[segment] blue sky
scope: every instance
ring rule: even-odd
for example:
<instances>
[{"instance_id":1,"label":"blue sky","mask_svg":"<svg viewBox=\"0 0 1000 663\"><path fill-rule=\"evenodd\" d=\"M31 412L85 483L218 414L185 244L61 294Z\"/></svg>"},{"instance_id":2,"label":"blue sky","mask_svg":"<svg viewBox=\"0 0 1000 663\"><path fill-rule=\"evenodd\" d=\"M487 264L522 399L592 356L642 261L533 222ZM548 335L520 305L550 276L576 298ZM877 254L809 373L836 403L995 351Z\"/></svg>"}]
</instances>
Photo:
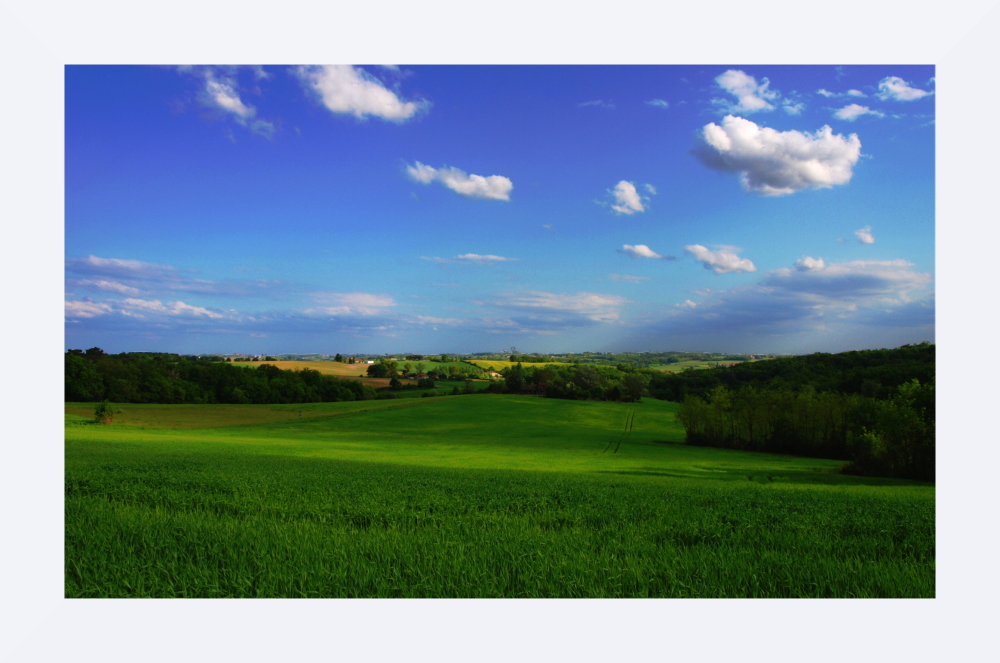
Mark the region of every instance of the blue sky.
<instances>
[{"instance_id":1,"label":"blue sky","mask_svg":"<svg viewBox=\"0 0 1000 663\"><path fill-rule=\"evenodd\" d=\"M540 352L654 350L799 353L885 347L934 339L935 71L933 66L728 65L701 66L68 66L65 71L65 169L66 347L205 353L287 353L478 352L510 348Z\"/></svg>"}]
</instances>

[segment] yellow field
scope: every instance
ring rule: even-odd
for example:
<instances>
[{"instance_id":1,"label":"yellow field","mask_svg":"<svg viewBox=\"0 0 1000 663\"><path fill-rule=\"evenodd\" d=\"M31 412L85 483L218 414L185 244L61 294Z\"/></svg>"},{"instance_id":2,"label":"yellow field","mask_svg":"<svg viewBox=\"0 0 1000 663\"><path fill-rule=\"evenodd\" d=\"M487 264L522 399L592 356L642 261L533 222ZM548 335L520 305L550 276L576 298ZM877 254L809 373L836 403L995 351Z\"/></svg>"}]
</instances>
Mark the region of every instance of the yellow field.
<instances>
[{"instance_id":1,"label":"yellow field","mask_svg":"<svg viewBox=\"0 0 1000 663\"><path fill-rule=\"evenodd\" d=\"M467 362L481 368L489 370L492 366L493 370L499 371L504 368L514 366L517 362L493 360L470 360ZM523 367L548 365L571 365L567 362L547 362L543 363L521 363Z\"/></svg>"},{"instance_id":2,"label":"yellow field","mask_svg":"<svg viewBox=\"0 0 1000 663\"><path fill-rule=\"evenodd\" d=\"M367 377L367 369L370 364L352 364L330 361L296 361L291 361L233 362L233 365L255 367L264 364L269 364L283 370L301 370L305 368L315 370L325 375L329 375L343 379L354 379L373 387L384 387L389 385L390 380L386 378L373 378ZM411 380L401 379L402 384L417 384Z\"/></svg>"}]
</instances>

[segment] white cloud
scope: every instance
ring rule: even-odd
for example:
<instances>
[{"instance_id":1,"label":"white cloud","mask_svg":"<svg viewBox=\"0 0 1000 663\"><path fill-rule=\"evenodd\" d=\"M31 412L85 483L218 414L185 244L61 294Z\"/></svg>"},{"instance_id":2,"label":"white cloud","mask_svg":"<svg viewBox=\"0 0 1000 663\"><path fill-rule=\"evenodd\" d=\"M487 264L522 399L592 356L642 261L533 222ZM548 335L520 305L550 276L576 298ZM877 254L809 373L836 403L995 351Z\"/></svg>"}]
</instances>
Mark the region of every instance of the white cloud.
<instances>
[{"instance_id":1,"label":"white cloud","mask_svg":"<svg viewBox=\"0 0 1000 663\"><path fill-rule=\"evenodd\" d=\"M827 98L846 97L866 97L867 95L861 91L855 89L851 89L846 92L838 93L832 92L821 88L817 93Z\"/></svg>"},{"instance_id":2,"label":"white cloud","mask_svg":"<svg viewBox=\"0 0 1000 663\"><path fill-rule=\"evenodd\" d=\"M469 262L483 264L494 262L507 261L516 260L516 259L489 254L483 255L470 253L456 256L454 260L461 262Z\"/></svg>"},{"instance_id":3,"label":"white cloud","mask_svg":"<svg viewBox=\"0 0 1000 663\"><path fill-rule=\"evenodd\" d=\"M826 348L835 351L868 347L886 347L934 336L934 300L930 274L915 271L912 264L904 261L858 261L818 265L816 259L811 269L801 269L804 259L792 267L769 271L757 283L709 293L700 293L706 300L696 303L689 300L675 306L663 318L641 330L637 335L648 343L672 345L676 343L725 348L743 347L745 351L812 352Z\"/></svg>"},{"instance_id":4,"label":"white cloud","mask_svg":"<svg viewBox=\"0 0 1000 663\"><path fill-rule=\"evenodd\" d=\"M591 107L589 106L598 107L612 109L616 108L613 102L607 102L603 100L593 100L578 104L578 107Z\"/></svg>"},{"instance_id":5,"label":"white cloud","mask_svg":"<svg viewBox=\"0 0 1000 663\"><path fill-rule=\"evenodd\" d=\"M729 115L722 120L721 126L711 123L703 127L704 146L695 153L709 167L727 172L739 173L744 188L764 196L786 195L808 188L829 188L834 185L847 183L852 177L852 167L860 158L862 144L855 133L847 137L834 134L829 126L824 126L813 134L791 130L782 132L766 127L761 127L747 119Z\"/></svg>"},{"instance_id":6,"label":"white cloud","mask_svg":"<svg viewBox=\"0 0 1000 663\"><path fill-rule=\"evenodd\" d=\"M421 256L421 259L442 263L459 263L488 264L507 261L515 261L519 259L489 254L482 255L470 253L456 256L451 258L431 257Z\"/></svg>"},{"instance_id":7,"label":"white cloud","mask_svg":"<svg viewBox=\"0 0 1000 663\"><path fill-rule=\"evenodd\" d=\"M807 257L797 260L793 267L800 271L815 271L824 269L826 266L825 261L821 258L815 259L808 256Z\"/></svg>"},{"instance_id":8,"label":"white cloud","mask_svg":"<svg viewBox=\"0 0 1000 663\"><path fill-rule=\"evenodd\" d=\"M210 318L222 318L222 315L202 307L189 305L181 301L168 302L164 303L158 300L145 300L134 298L126 298L123 302L123 313L129 310L142 312L157 313L172 316L204 316Z\"/></svg>"},{"instance_id":9,"label":"white cloud","mask_svg":"<svg viewBox=\"0 0 1000 663\"><path fill-rule=\"evenodd\" d=\"M455 192L471 198L505 200L509 200L509 194L513 187L511 180L507 177L496 175L485 177L480 175L468 174L459 169L446 167L436 169L417 161L414 166L406 166L406 172L414 181L426 184L436 180Z\"/></svg>"},{"instance_id":10,"label":"white cloud","mask_svg":"<svg viewBox=\"0 0 1000 663\"><path fill-rule=\"evenodd\" d=\"M639 283L642 281L651 279L648 277L638 276L623 274L609 274L608 277L610 280L622 282L635 283Z\"/></svg>"},{"instance_id":11,"label":"white cloud","mask_svg":"<svg viewBox=\"0 0 1000 663\"><path fill-rule=\"evenodd\" d=\"M755 78L739 70L728 70L715 79L716 83L724 90L737 98L738 104L733 104L723 99L713 99L713 103L723 106L729 112L738 112L747 113L770 110L775 108L768 100L776 100L780 95L777 91L768 90L769 80L765 77L759 85Z\"/></svg>"},{"instance_id":12,"label":"white cloud","mask_svg":"<svg viewBox=\"0 0 1000 663\"><path fill-rule=\"evenodd\" d=\"M665 109L669 109L669 102L659 99L652 99L654 100L647 101L646 104L656 107Z\"/></svg>"},{"instance_id":13,"label":"white cloud","mask_svg":"<svg viewBox=\"0 0 1000 663\"><path fill-rule=\"evenodd\" d=\"M648 183L643 186L646 188L647 192L653 195L657 195L657 191L655 187L651 184Z\"/></svg>"},{"instance_id":14,"label":"white cloud","mask_svg":"<svg viewBox=\"0 0 1000 663\"><path fill-rule=\"evenodd\" d=\"M421 111L429 107L428 101L403 101L395 93L388 89L376 78L362 69L347 65L327 65L323 66L301 66L296 68L295 72L302 82L318 96L324 106L333 113L352 115L361 120L371 116L398 123L412 118Z\"/></svg>"},{"instance_id":15,"label":"white cloud","mask_svg":"<svg viewBox=\"0 0 1000 663\"><path fill-rule=\"evenodd\" d=\"M619 319L619 307L630 300L620 296L581 292L574 294L560 294L532 291L521 293L505 295L496 304L506 307L525 309L565 315L594 322L611 322Z\"/></svg>"},{"instance_id":16,"label":"white cloud","mask_svg":"<svg viewBox=\"0 0 1000 663\"><path fill-rule=\"evenodd\" d=\"M81 301L65 301L65 318L89 318L110 313L112 310L110 304L103 302Z\"/></svg>"},{"instance_id":17,"label":"white cloud","mask_svg":"<svg viewBox=\"0 0 1000 663\"><path fill-rule=\"evenodd\" d=\"M794 102L787 100L783 102L782 108L787 114L792 115L800 115L806 107L804 103L800 102Z\"/></svg>"},{"instance_id":18,"label":"white cloud","mask_svg":"<svg viewBox=\"0 0 1000 663\"><path fill-rule=\"evenodd\" d=\"M102 279L87 279L83 280L72 280L69 282L76 286L95 288L100 290L130 295L138 295L142 293L139 289L113 281Z\"/></svg>"},{"instance_id":19,"label":"white cloud","mask_svg":"<svg viewBox=\"0 0 1000 663\"><path fill-rule=\"evenodd\" d=\"M860 261L834 263L813 269L799 270L797 262L795 268L783 268L768 272L763 279L763 285L788 292L803 293L818 298L826 299L825 306L851 309L859 300L868 300L868 304L887 306L903 304L912 301L914 293L926 290L931 281L931 274L912 271L913 264L902 260L888 261Z\"/></svg>"},{"instance_id":20,"label":"white cloud","mask_svg":"<svg viewBox=\"0 0 1000 663\"><path fill-rule=\"evenodd\" d=\"M643 257L647 258L664 259L669 259L669 257L661 255L653 251L646 245L624 245L620 251L630 257L635 258Z\"/></svg>"},{"instance_id":21,"label":"white cloud","mask_svg":"<svg viewBox=\"0 0 1000 663\"><path fill-rule=\"evenodd\" d=\"M712 251L701 245L689 245L684 248L701 262L706 269L711 269L715 274L749 272L754 272L758 270L749 259L741 258L737 255L738 250L734 247L722 247L717 251Z\"/></svg>"},{"instance_id":22,"label":"white cloud","mask_svg":"<svg viewBox=\"0 0 1000 663\"><path fill-rule=\"evenodd\" d=\"M124 316L136 318L146 318L147 316L177 318L177 317L192 318L200 317L214 319L218 319L224 317L221 313L204 308L187 304L181 301L163 302L159 300L147 300L135 298L127 298L123 300L108 300L103 302L81 301L66 301L66 318L88 318L116 313Z\"/></svg>"},{"instance_id":23,"label":"white cloud","mask_svg":"<svg viewBox=\"0 0 1000 663\"><path fill-rule=\"evenodd\" d=\"M271 138L276 130L272 122L256 118L257 109L247 104L241 99L236 78L237 67L222 68L218 67L178 68L183 73L198 75L205 81L199 99L204 105L221 110L228 114L239 124L260 135ZM269 76L261 67L252 67L256 81Z\"/></svg>"},{"instance_id":24,"label":"white cloud","mask_svg":"<svg viewBox=\"0 0 1000 663\"><path fill-rule=\"evenodd\" d=\"M612 209L619 214L631 214L645 211L641 197L638 193L634 184L628 181L622 180L613 189L609 191L615 198L616 205L612 205Z\"/></svg>"},{"instance_id":25,"label":"white cloud","mask_svg":"<svg viewBox=\"0 0 1000 663\"><path fill-rule=\"evenodd\" d=\"M872 115L879 118L884 117L884 113L876 110L872 110L868 107L857 104L850 104L834 112L834 116L842 120L853 121L858 117L862 115Z\"/></svg>"},{"instance_id":26,"label":"white cloud","mask_svg":"<svg viewBox=\"0 0 1000 663\"><path fill-rule=\"evenodd\" d=\"M396 305L395 301L389 295L357 292L349 293L330 293L318 292L312 294L313 298L322 303L331 303L339 306L373 308L390 307Z\"/></svg>"},{"instance_id":27,"label":"white cloud","mask_svg":"<svg viewBox=\"0 0 1000 663\"><path fill-rule=\"evenodd\" d=\"M235 89L235 85L232 79L217 80L210 70L206 75L206 84L205 91L208 102L213 105L236 115L243 120L254 116L256 112L254 108L243 103Z\"/></svg>"},{"instance_id":28,"label":"white cloud","mask_svg":"<svg viewBox=\"0 0 1000 663\"><path fill-rule=\"evenodd\" d=\"M892 76L883 79L879 84L879 93L876 95L881 99L886 100L891 99L897 101L912 101L933 94L933 92L931 92L911 87L902 79L898 77Z\"/></svg>"},{"instance_id":29,"label":"white cloud","mask_svg":"<svg viewBox=\"0 0 1000 663\"><path fill-rule=\"evenodd\" d=\"M865 227L854 232L854 233L858 238L861 243L866 244L871 244L875 243L875 239L871 232L871 226L867 226Z\"/></svg>"}]
</instances>

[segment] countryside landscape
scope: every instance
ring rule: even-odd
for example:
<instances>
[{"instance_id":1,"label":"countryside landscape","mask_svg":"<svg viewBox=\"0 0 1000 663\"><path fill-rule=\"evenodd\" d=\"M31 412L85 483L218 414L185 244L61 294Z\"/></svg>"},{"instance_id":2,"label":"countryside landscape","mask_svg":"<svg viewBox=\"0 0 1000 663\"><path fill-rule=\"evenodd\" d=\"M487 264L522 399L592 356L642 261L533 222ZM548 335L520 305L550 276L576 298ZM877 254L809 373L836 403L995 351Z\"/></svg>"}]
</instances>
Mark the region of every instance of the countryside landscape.
<instances>
[{"instance_id":1,"label":"countryside landscape","mask_svg":"<svg viewBox=\"0 0 1000 663\"><path fill-rule=\"evenodd\" d=\"M64 594L66 598L575 598L936 598L936 418L934 126L935 68L915 65L793 66L71 66L65 68L66 118Z\"/></svg>"}]
</instances>

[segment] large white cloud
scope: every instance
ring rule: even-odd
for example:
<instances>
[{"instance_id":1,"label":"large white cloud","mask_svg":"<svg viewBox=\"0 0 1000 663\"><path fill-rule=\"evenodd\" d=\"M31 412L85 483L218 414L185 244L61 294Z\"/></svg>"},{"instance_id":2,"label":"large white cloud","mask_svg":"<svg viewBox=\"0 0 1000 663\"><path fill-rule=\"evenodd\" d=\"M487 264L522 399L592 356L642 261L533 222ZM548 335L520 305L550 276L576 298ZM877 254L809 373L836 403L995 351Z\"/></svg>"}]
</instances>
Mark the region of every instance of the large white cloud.
<instances>
[{"instance_id":1,"label":"large white cloud","mask_svg":"<svg viewBox=\"0 0 1000 663\"><path fill-rule=\"evenodd\" d=\"M884 117L884 113L876 110L872 110L868 107L853 103L835 111L834 116L842 120L853 121L858 117L865 115L872 115L879 118Z\"/></svg>"},{"instance_id":2,"label":"large white cloud","mask_svg":"<svg viewBox=\"0 0 1000 663\"><path fill-rule=\"evenodd\" d=\"M689 245L684 248L707 268L718 274L748 272L755 272L758 268L748 259L737 256L738 249L734 247L722 247L717 251L712 251L701 245Z\"/></svg>"},{"instance_id":3,"label":"large white cloud","mask_svg":"<svg viewBox=\"0 0 1000 663\"><path fill-rule=\"evenodd\" d=\"M641 197L633 183L622 180L610 191L614 197L616 204L612 205L612 209L619 214L631 214L645 211Z\"/></svg>"},{"instance_id":4,"label":"large white cloud","mask_svg":"<svg viewBox=\"0 0 1000 663\"><path fill-rule=\"evenodd\" d=\"M686 300L661 319L640 329L635 342L671 345L690 344L707 349L711 346L721 351L770 352L813 352L820 350L835 351L868 347L890 347L895 344L933 340L934 306L931 274L916 271L913 264L905 261L857 261L827 264L823 259L805 257L791 267L768 271L757 283L719 291L702 291L696 294L705 299L698 302Z\"/></svg>"},{"instance_id":5,"label":"large white cloud","mask_svg":"<svg viewBox=\"0 0 1000 663\"><path fill-rule=\"evenodd\" d=\"M727 172L739 173L744 187L748 190L766 196L786 195L809 188L827 188L848 182L853 175L852 168L861 156L861 143L856 133L846 137L834 133L828 125L813 134L791 130L782 132L766 127L761 127L747 119L729 115L722 120L721 126L713 123L704 126L702 132L704 145L694 153L709 167Z\"/></svg>"},{"instance_id":6,"label":"large white cloud","mask_svg":"<svg viewBox=\"0 0 1000 663\"><path fill-rule=\"evenodd\" d=\"M861 299L872 305L897 305L911 301L915 292L926 290L931 283L931 274L913 271L913 264L903 260L890 261L855 261L817 265L809 269L801 269L798 262L795 267L773 270L767 273L762 282L764 286L826 299L825 306L845 306L850 309Z\"/></svg>"},{"instance_id":7,"label":"large white cloud","mask_svg":"<svg viewBox=\"0 0 1000 663\"><path fill-rule=\"evenodd\" d=\"M363 70L349 65L327 65L323 66L301 66L294 70L305 86L316 94L327 109L334 113L352 115L359 119L366 119L369 115L393 122L402 122L412 118L418 113L428 107L429 103L425 101L403 101L395 93L388 89L377 79Z\"/></svg>"},{"instance_id":8,"label":"large white cloud","mask_svg":"<svg viewBox=\"0 0 1000 663\"><path fill-rule=\"evenodd\" d=\"M512 181L506 177L498 175L484 176L467 173L457 168L449 167L444 167L437 169L417 161L414 165L406 167L406 172L413 180L424 184L428 184L436 180L455 192L470 198L509 200L509 194L513 187Z\"/></svg>"},{"instance_id":9,"label":"large white cloud","mask_svg":"<svg viewBox=\"0 0 1000 663\"><path fill-rule=\"evenodd\" d=\"M879 93L876 95L881 99L885 100L906 101L913 101L934 93L912 87L900 77L892 76L883 79L879 84Z\"/></svg>"},{"instance_id":10,"label":"large white cloud","mask_svg":"<svg viewBox=\"0 0 1000 663\"><path fill-rule=\"evenodd\" d=\"M750 113L755 112L772 110L776 107L768 101L778 99L780 95L777 91L769 90L769 80L765 77L761 83L757 83L756 79L740 70L728 70L715 79L716 83L724 90L737 98L737 103L733 104L723 99L713 99L713 103L723 106L730 112Z\"/></svg>"}]
</instances>

